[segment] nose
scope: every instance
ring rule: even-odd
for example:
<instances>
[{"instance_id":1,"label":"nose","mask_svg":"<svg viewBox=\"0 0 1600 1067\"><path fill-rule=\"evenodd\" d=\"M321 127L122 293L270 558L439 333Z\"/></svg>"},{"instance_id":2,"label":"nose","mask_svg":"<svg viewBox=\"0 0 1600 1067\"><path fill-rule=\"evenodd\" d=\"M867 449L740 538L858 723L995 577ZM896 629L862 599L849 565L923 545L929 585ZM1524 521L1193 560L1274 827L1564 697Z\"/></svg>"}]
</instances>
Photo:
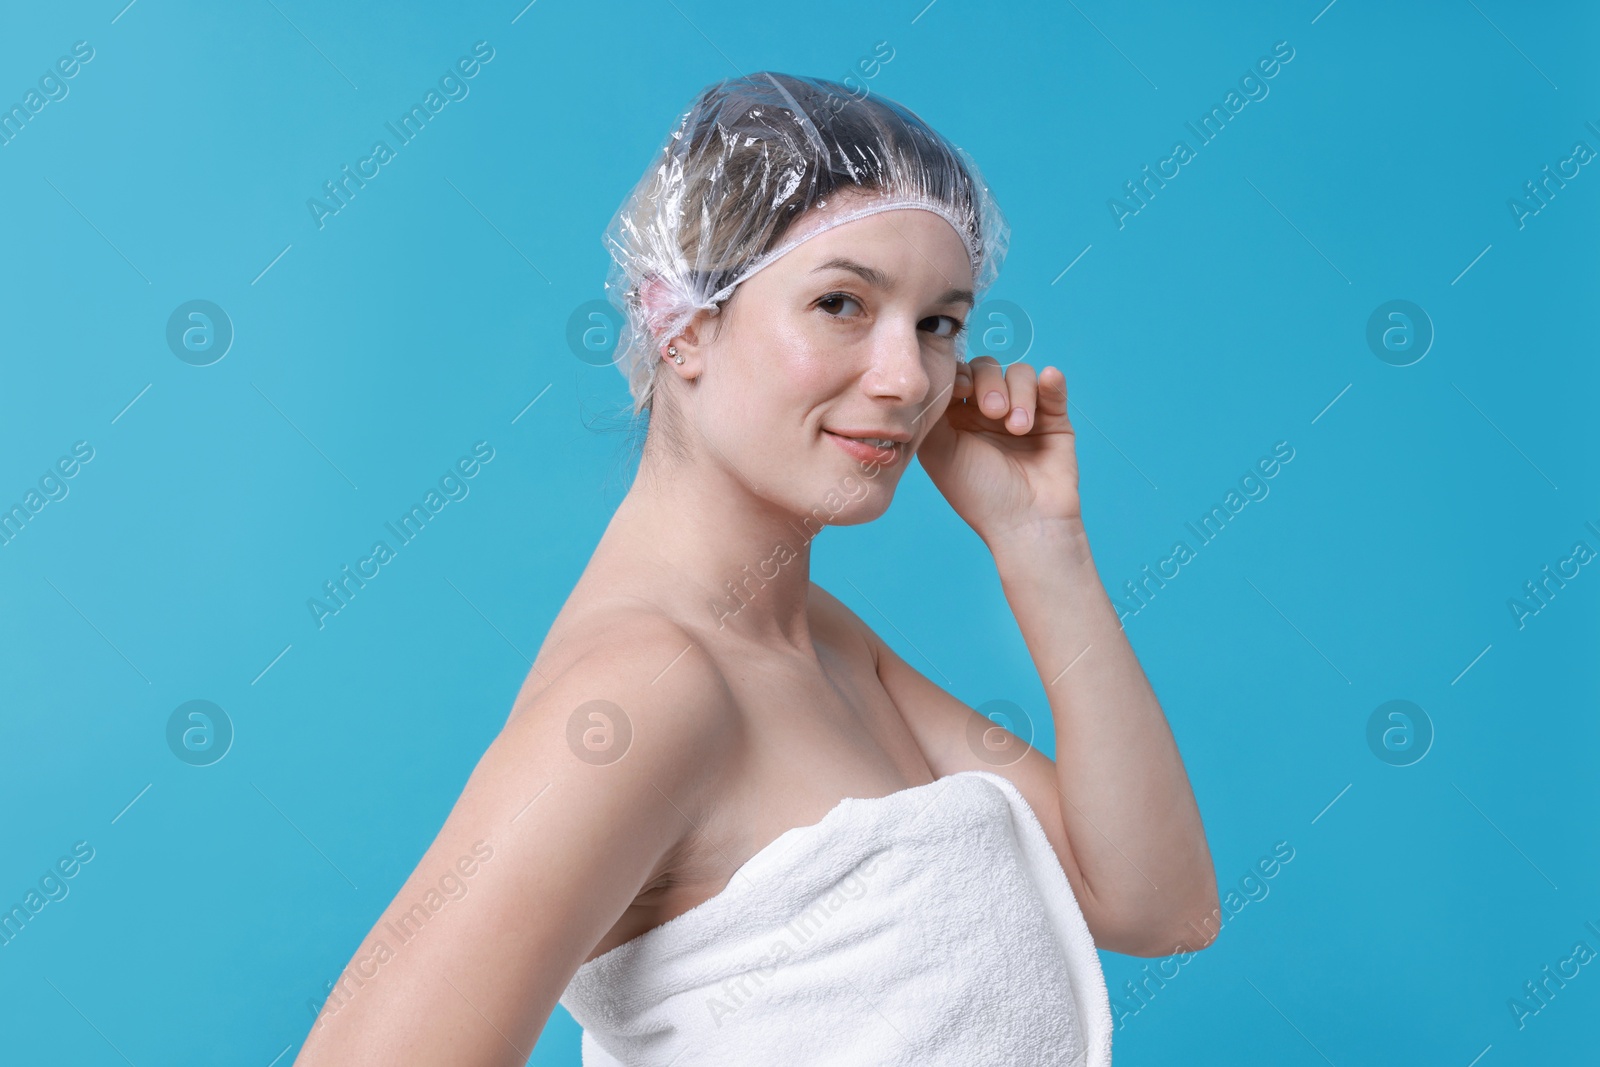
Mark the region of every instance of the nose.
<instances>
[{"instance_id":1,"label":"nose","mask_svg":"<svg viewBox=\"0 0 1600 1067\"><path fill-rule=\"evenodd\" d=\"M870 363L862 379L863 387L870 395L907 402L918 402L925 397L930 387L930 379L925 365L923 347L916 322L908 318L885 318L874 332L869 351Z\"/></svg>"}]
</instances>

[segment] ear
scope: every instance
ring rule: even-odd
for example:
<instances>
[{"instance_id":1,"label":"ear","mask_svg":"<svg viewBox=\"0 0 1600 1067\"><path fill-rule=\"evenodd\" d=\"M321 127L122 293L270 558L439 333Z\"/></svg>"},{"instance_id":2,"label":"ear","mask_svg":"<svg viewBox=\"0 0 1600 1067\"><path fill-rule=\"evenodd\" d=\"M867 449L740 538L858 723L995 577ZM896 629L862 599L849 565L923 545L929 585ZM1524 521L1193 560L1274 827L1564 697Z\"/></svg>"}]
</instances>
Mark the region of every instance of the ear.
<instances>
[{"instance_id":1,"label":"ear","mask_svg":"<svg viewBox=\"0 0 1600 1067\"><path fill-rule=\"evenodd\" d=\"M638 287L645 319L652 333L655 358L666 358L680 373L687 372L692 376L688 363L697 347L703 342L705 323L717 312L698 308L690 320L669 337L665 333L673 316L682 306L681 299L667 282L658 275L652 274L641 280ZM681 367L664 355L669 345L675 345L687 362Z\"/></svg>"}]
</instances>

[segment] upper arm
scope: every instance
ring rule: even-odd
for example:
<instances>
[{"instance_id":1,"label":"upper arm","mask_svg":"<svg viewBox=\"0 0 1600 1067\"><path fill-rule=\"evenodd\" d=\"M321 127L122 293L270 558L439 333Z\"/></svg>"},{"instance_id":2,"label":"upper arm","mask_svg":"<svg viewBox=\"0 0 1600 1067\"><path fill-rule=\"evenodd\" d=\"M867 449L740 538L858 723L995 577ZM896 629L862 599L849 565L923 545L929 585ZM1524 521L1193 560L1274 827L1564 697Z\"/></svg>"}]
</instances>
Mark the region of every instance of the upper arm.
<instances>
[{"instance_id":1,"label":"upper arm","mask_svg":"<svg viewBox=\"0 0 1600 1067\"><path fill-rule=\"evenodd\" d=\"M729 704L720 674L680 628L663 620L632 618L608 628L603 645L585 653L524 701L480 760L436 838L350 962L296 1062L297 1066L452 1063L480 1067L524 1065L549 1015L579 966L701 818L712 776L704 772L725 737Z\"/></svg>"},{"instance_id":2,"label":"upper arm","mask_svg":"<svg viewBox=\"0 0 1600 1067\"><path fill-rule=\"evenodd\" d=\"M1058 785L1054 760L958 699L909 664L849 609L830 594L822 594L862 637L873 653L878 677L912 733L936 778L967 770L986 770L1009 779L1032 808L1066 875L1087 924L1098 945L1109 948L1117 936L1097 901L1073 852L1063 816L1064 799Z\"/></svg>"}]
</instances>

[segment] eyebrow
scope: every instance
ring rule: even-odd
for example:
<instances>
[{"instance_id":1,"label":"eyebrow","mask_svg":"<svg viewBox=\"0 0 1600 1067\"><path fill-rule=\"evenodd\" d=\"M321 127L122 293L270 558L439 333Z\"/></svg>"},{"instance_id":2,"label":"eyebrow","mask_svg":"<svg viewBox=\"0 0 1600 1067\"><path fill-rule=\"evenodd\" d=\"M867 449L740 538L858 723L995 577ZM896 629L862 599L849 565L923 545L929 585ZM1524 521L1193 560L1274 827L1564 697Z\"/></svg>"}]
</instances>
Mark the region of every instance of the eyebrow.
<instances>
[{"instance_id":1,"label":"eyebrow","mask_svg":"<svg viewBox=\"0 0 1600 1067\"><path fill-rule=\"evenodd\" d=\"M878 269L844 257L836 257L814 268L812 273L833 269L840 269L856 274L869 284L888 292L894 290L894 280L886 273ZM941 304L964 302L971 306L975 303L974 292L970 289L954 287L944 293L936 302Z\"/></svg>"}]
</instances>

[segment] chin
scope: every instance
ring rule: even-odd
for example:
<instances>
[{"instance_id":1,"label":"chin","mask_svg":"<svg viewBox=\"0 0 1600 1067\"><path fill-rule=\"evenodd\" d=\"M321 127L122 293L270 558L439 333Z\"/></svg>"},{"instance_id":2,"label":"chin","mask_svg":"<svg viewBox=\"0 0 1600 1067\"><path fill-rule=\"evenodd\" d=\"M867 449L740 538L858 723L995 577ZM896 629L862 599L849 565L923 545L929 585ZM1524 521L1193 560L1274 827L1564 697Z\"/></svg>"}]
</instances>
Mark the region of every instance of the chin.
<instances>
[{"instance_id":1,"label":"chin","mask_svg":"<svg viewBox=\"0 0 1600 1067\"><path fill-rule=\"evenodd\" d=\"M882 508L865 509L857 508L841 513L830 520L830 525L844 527L864 524L876 520L888 509Z\"/></svg>"},{"instance_id":2,"label":"chin","mask_svg":"<svg viewBox=\"0 0 1600 1067\"><path fill-rule=\"evenodd\" d=\"M817 492L808 508L802 512L801 519L838 526L849 526L869 522L881 516L887 509L892 499L894 487L894 476L883 470L872 476L856 470L850 472L826 484Z\"/></svg>"}]
</instances>

